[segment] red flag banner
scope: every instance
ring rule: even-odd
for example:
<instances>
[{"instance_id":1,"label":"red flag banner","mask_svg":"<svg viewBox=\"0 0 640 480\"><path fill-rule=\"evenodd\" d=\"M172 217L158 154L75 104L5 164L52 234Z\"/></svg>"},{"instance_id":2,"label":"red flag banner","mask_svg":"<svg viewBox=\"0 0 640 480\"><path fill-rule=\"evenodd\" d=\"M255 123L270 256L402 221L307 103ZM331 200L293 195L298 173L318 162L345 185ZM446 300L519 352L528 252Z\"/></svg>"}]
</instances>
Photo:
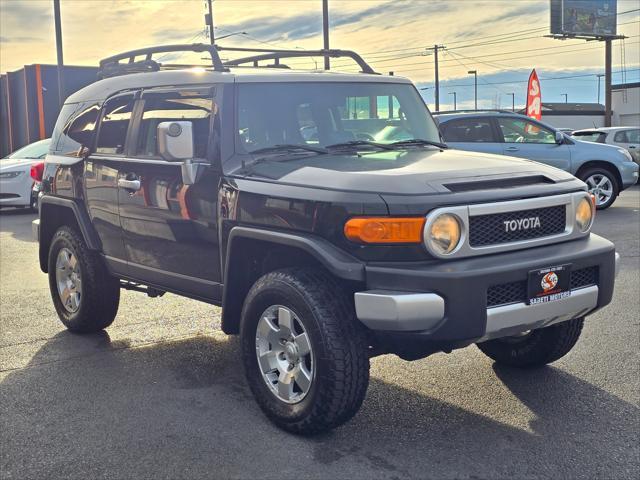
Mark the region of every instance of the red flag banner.
<instances>
[{"instance_id":1,"label":"red flag banner","mask_svg":"<svg viewBox=\"0 0 640 480\"><path fill-rule=\"evenodd\" d=\"M533 69L530 75L528 82L527 92L526 115L537 120L541 120L542 113L541 90L539 80L535 69Z\"/></svg>"}]
</instances>

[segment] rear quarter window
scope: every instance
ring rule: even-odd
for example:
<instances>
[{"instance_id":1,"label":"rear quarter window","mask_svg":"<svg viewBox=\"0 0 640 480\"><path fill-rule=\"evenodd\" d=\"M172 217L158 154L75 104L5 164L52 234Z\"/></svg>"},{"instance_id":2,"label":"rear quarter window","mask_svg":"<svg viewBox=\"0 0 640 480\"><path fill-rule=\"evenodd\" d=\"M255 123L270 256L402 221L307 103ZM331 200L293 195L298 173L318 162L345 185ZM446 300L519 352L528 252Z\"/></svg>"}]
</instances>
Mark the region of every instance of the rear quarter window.
<instances>
[{"instance_id":1,"label":"rear quarter window","mask_svg":"<svg viewBox=\"0 0 640 480\"><path fill-rule=\"evenodd\" d=\"M91 148L93 141L93 137L100 109L99 105L95 103L75 103L73 104L65 104L60 113L52 134L50 149L50 153L58 155L73 157L77 158L84 156L85 151Z\"/></svg>"}]
</instances>

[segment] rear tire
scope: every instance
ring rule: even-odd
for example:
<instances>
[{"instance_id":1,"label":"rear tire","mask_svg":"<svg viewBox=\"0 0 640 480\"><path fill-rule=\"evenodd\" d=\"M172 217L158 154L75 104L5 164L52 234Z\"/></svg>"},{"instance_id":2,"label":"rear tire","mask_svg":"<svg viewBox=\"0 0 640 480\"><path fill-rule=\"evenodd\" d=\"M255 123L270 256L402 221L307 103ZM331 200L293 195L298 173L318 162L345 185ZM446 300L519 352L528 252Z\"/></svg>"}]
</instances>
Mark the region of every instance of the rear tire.
<instances>
[{"instance_id":1,"label":"rear tire","mask_svg":"<svg viewBox=\"0 0 640 480\"><path fill-rule=\"evenodd\" d=\"M596 206L597 210L603 210L609 208L615 201L619 195L620 187L614 174L607 169L599 167L593 167L581 172L579 178L587 184L590 193L594 194L596 198Z\"/></svg>"},{"instance_id":2,"label":"rear tire","mask_svg":"<svg viewBox=\"0 0 640 480\"><path fill-rule=\"evenodd\" d=\"M119 280L110 275L102 259L97 253L88 249L81 235L71 228L65 226L56 231L52 239L48 259L48 270L50 291L57 314L64 325L71 331L84 333L101 331L113 322L118 310L120 294Z\"/></svg>"},{"instance_id":3,"label":"rear tire","mask_svg":"<svg viewBox=\"0 0 640 480\"><path fill-rule=\"evenodd\" d=\"M354 308L347 294L329 274L300 268L294 268L267 273L255 283L246 297L242 314L240 333L244 366L248 383L259 405L268 418L282 429L299 434L314 434L328 430L346 422L358 411L366 394L369 378L369 357L364 327L354 318ZM286 390L288 370L294 378L290 390ZM302 337L303 331L307 341L297 343L291 340ZM305 372L306 378L298 377L299 369ZM290 336L288 325L292 325Z\"/></svg>"},{"instance_id":4,"label":"rear tire","mask_svg":"<svg viewBox=\"0 0 640 480\"><path fill-rule=\"evenodd\" d=\"M522 337L509 337L491 340L477 344L478 348L485 354L499 364L522 368L540 367L558 360L569 352L579 339L583 326L584 318L578 318L540 329L534 330Z\"/></svg>"}]
</instances>

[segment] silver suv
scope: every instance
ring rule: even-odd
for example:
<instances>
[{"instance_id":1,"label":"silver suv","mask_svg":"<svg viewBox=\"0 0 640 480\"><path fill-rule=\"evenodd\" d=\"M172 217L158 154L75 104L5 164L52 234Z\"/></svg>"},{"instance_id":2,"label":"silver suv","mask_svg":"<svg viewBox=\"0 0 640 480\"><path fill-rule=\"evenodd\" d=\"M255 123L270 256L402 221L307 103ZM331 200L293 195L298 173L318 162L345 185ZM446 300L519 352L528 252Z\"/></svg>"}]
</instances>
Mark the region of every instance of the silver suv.
<instances>
[{"instance_id":1,"label":"silver suv","mask_svg":"<svg viewBox=\"0 0 640 480\"><path fill-rule=\"evenodd\" d=\"M585 182L589 190L596 198L597 209L605 209L611 206L621 191L635 184L638 178L638 165L634 163L630 154L624 148L577 140L550 126L519 114L495 111L477 111L435 115L444 139L452 148L513 156L541 162L561 169L571 173Z\"/></svg>"}]
</instances>

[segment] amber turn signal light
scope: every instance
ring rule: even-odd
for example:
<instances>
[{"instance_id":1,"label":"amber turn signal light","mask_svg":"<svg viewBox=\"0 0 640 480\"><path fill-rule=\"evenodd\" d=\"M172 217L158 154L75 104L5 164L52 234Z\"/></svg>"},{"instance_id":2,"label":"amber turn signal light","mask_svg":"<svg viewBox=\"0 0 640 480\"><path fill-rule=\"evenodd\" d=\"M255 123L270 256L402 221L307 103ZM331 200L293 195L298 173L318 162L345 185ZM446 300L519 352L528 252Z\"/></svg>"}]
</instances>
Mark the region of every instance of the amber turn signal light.
<instances>
[{"instance_id":1,"label":"amber turn signal light","mask_svg":"<svg viewBox=\"0 0 640 480\"><path fill-rule=\"evenodd\" d=\"M425 222L425 217L399 217L395 218L387 217L373 217L361 218L352 218L346 222L344 229L344 233L349 240L357 242L372 243L420 243L422 240L422 233Z\"/></svg>"}]
</instances>

